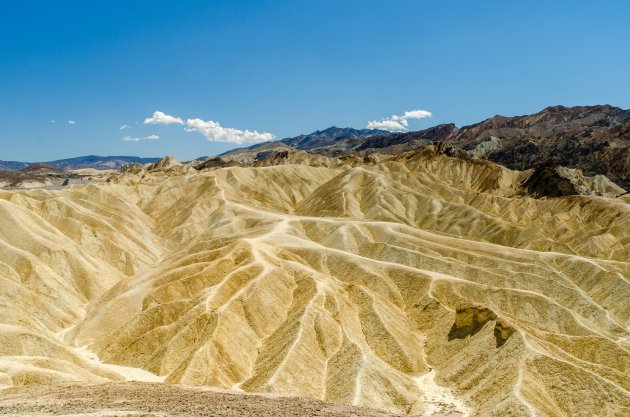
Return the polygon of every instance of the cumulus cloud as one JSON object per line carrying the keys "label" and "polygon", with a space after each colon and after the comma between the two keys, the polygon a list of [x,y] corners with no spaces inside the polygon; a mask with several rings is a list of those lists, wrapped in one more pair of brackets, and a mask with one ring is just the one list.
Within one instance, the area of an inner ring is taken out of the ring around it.
{"label": "cumulus cloud", "polygon": [[68,120],[67,124],[68,123],[70,125],[75,125],[76,123],[76,121],[72,120]]}
{"label": "cumulus cloud", "polygon": [[238,144],[253,143],[269,141],[275,137],[271,133],[246,130],[241,130],[233,128],[227,128],[222,126],[217,122],[210,120],[206,121],[196,118],[192,119],[187,119],[185,130],[188,132],[197,132],[205,136],[208,141],[217,142],[230,142]]}
{"label": "cumulus cloud", "polygon": [[130,128],[132,127],[126,124],[125,124],[121,126],[120,125],[119,130],[131,129]]}
{"label": "cumulus cloud", "polygon": [[139,137],[125,136],[122,138],[124,141],[131,142],[137,142],[147,140],[158,140],[160,136],[153,134],[143,137]]}
{"label": "cumulus cloud", "polygon": [[255,143],[273,140],[275,135],[267,132],[262,132],[225,127],[221,126],[219,122],[208,120],[204,120],[197,118],[192,118],[185,121],[179,117],[171,116],[159,111],[155,111],[152,117],[145,119],[144,124],[162,124],[166,125],[173,124],[183,125],[186,132],[197,132],[204,136],[208,141],[215,142],[229,142],[238,144]]}
{"label": "cumulus cloud", "polygon": [[391,131],[404,131],[408,129],[408,121],[412,119],[423,119],[432,117],[432,113],[428,111],[419,109],[417,110],[406,111],[401,115],[392,115],[391,117],[380,120],[369,121],[366,128],[373,129],[377,129]]}
{"label": "cumulus cloud", "polygon": [[144,119],[144,124],[164,124],[162,125],[178,124],[183,125],[184,123],[182,119],[174,116],[168,115],[160,111],[155,111],[152,117]]}
{"label": "cumulus cloud", "polygon": [[397,131],[402,131],[407,130],[408,122],[404,120],[399,121],[388,119],[377,121],[369,121],[367,125],[367,129],[376,129],[396,132]]}

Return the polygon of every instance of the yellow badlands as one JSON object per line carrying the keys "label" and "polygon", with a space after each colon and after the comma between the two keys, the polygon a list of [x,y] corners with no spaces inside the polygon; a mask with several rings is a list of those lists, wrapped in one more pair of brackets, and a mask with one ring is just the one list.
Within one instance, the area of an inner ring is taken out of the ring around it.
{"label": "yellow badlands", "polygon": [[466,161],[439,155],[408,154],[386,161],[354,167],[321,162],[259,167],[234,167],[198,172],[184,164],[110,177],[110,183],[77,185],[58,190],[41,189],[0,191],[0,387],[77,382],[91,383],[132,380],[215,387],[238,391],[294,395],[415,415],[518,416],[630,416],[630,199],[578,196],[534,199],[518,193],[526,174],[481,161]]}

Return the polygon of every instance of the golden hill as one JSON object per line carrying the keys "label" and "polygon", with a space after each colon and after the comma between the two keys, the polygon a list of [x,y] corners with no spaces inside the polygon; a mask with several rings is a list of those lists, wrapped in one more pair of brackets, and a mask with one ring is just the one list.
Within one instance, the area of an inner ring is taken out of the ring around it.
{"label": "golden hill", "polygon": [[491,164],[416,151],[380,162],[377,158],[368,163],[296,156],[270,166],[234,167],[200,171],[176,164],[112,176],[107,184],[74,185],[58,190],[0,191],[0,385],[5,387],[34,384],[143,380],[190,385],[205,385],[239,391],[288,394],[411,414],[578,416],[620,416],[630,414],[630,199],[586,196],[530,198],[520,188],[529,174]]}

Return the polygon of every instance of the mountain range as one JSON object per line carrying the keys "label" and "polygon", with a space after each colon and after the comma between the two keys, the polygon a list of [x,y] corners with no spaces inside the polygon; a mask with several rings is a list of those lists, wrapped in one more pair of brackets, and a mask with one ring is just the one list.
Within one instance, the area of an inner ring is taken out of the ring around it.
{"label": "mountain range", "polygon": [[[45,164],[57,168],[65,170],[70,170],[86,168],[105,169],[117,169],[129,163],[153,163],[159,160],[159,158],[144,158],[133,156],[103,156],[89,155],[65,159],[43,162]],[[34,163],[30,162],[12,161],[0,161],[0,171],[15,171],[22,170],[32,165],[41,164],[42,162],[38,162]]]}
{"label": "mountain range", "polygon": [[521,170],[550,165],[557,165],[582,169],[585,175],[605,175],[619,185],[630,189],[630,111],[607,105],[570,107],[553,106],[531,115],[508,117],[498,115],[478,123],[459,128],[454,124],[443,124],[419,131],[395,133],[375,130],[361,130],[334,127],[309,134],[234,150],[222,154],[221,158],[246,163],[265,159],[278,151],[302,150],[327,156],[368,155],[374,153],[395,155],[437,142],[443,143],[463,149],[470,157],[487,159],[513,169]]}
{"label": "mountain range", "polygon": [[[462,149],[470,158],[490,160],[512,169],[523,170],[548,166],[562,166],[581,169],[588,176],[605,175],[618,185],[630,190],[630,111],[608,105],[570,107],[552,106],[530,115],[508,117],[498,115],[475,124],[459,127],[452,123],[439,125],[418,131],[396,133],[373,129],[358,129],[333,127],[272,142],[266,142],[226,152],[213,159],[206,157],[198,159],[217,165],[228,163],[252,164],[283,152],[302,151],[330,157],[365,156],[376,154],[395,155],[437,142]],[[52,161],[44,163],[64,170],[71,170],[83,168],[116,169],[128,163],[148,164],[156,162],[159,158],[142,158],[130,156],[89,156]],[[12,171],[21,170],[33,164],[19,161],[0,161],[0,171]]]}

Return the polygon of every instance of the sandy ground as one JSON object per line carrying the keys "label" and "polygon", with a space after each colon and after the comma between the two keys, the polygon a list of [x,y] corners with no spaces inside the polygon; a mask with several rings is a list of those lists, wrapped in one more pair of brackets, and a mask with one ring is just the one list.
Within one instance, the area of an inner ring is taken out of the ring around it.
{"label": "sandy ground", "polygon": [[[362,408],[331,404],[316,400],[304,398],[263,395],[239,394],[207,389],[153,383],[126,382],[86,385],[70,385],[18,387],[0,390],[0,416],[83,416],[87,417],[124,416],[244,416],[319,416],[323,417],[344,416],[384,417],[398,415]],[[454,417],[462,414],[430,414],[436,417]]]}

